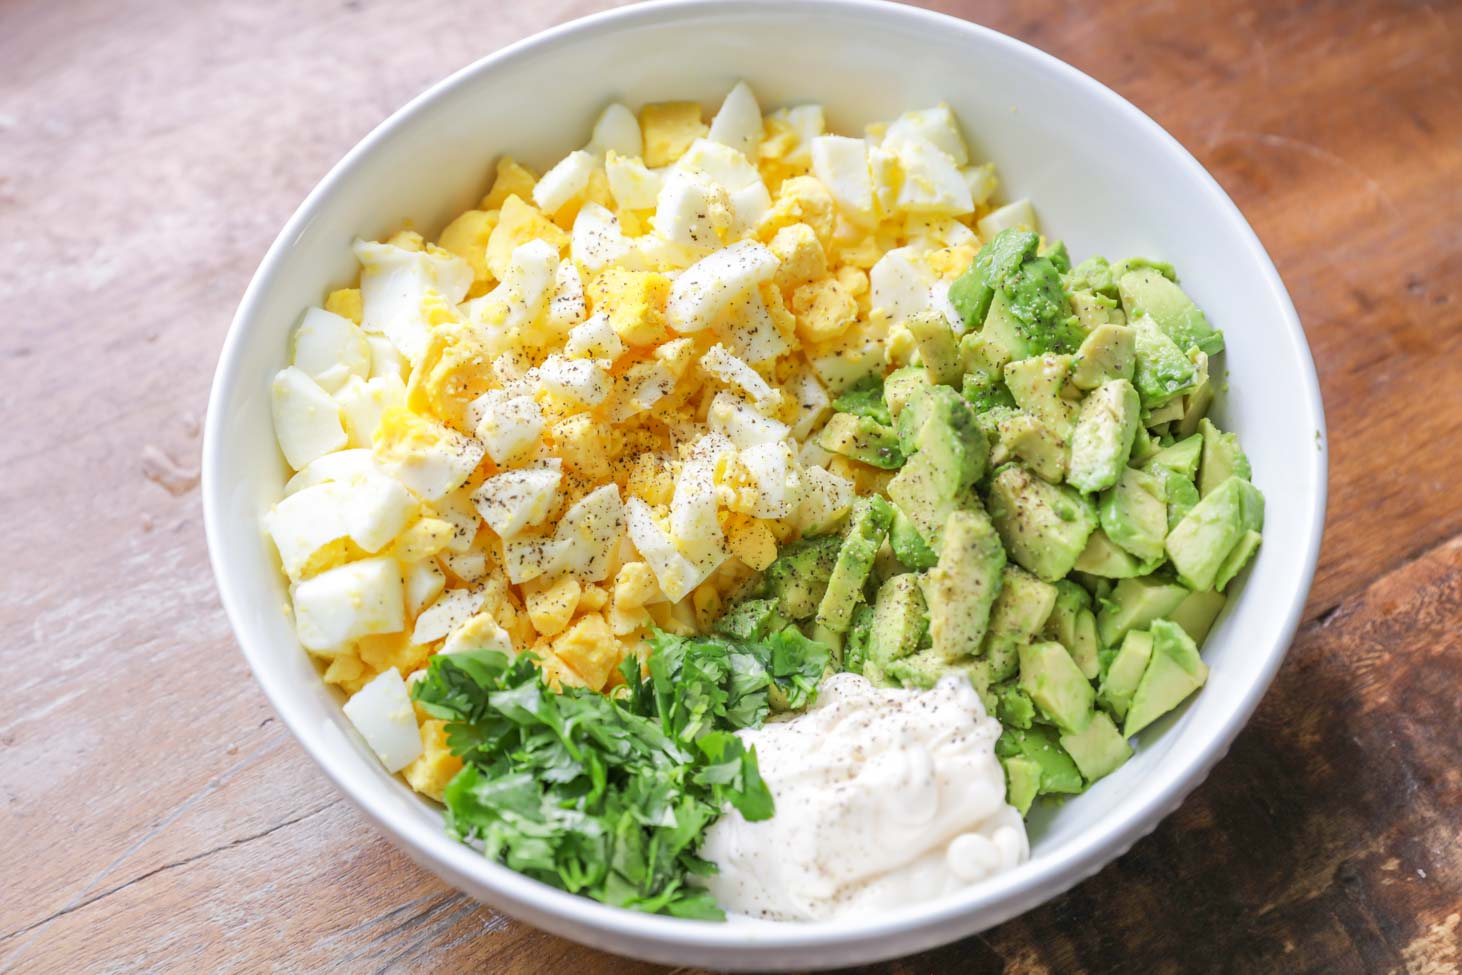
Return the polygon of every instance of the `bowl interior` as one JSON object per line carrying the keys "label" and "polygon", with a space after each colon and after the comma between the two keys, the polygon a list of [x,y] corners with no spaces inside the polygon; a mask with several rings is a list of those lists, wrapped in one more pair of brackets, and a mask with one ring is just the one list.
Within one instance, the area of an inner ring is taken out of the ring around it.
{"label": "bowl interior", "polygon": [[[666,960],[723,965],[838,964],[913,950],[997,923],[1077,881],[1126,848],[1200,780],[1251,710],[1283,656],[1313,571],[1324,497],[1323,425],[1312,365],[1288,299],[1259,243],[1222,191],[1170,137],[1115,95],[1066,66],[1000,35],[910,8],[851,2],[788,3],[647,4],[565,26],[478,63],[416,101],[362,142],[320,185],[279,237],[245,298],[224,350],[210,408],[204,471],[210,545],[226,607],[255,673],[286,721],[336,782],[426,865],[469,890],[542,925],[612,949]],[[1218,366],[1232,384],[1215,406],[1215,420],[1240,434],[1268,506],[1264,546],[1206,645],[1210,684],[1190,704],[1143,735],[1135,758],[1089,793],[1032,817],[1032,862],[946,904],[914,908],[870,925],[781,926],[753,923],[716,926],[625,915],[550,891],[485,862],[441,836],[438,812],[384,772],[353,734],[295,638],[286,614],[287,592],[259,518],[279,496],[286,472],[273,438],[268,394],[271,375],[287,361],[287,336],[302,311],[354,277],[351,240],[388,233],[407,221],[430,233],[480,197],[497,156],[508,152],[540,170],[583,142],[598,111],[610,100],[701,99],[712,111],[731,84],[744,77],[766,108],[811,101],[826,106],[830,129],[857,134],[864,124],[944,100],[955,109],[976,157],[997,163],[1005,198],[1032,197],[1047,235],[1065,239],[1073,257],[1143,255],[1170,261],[1229,344]]]}

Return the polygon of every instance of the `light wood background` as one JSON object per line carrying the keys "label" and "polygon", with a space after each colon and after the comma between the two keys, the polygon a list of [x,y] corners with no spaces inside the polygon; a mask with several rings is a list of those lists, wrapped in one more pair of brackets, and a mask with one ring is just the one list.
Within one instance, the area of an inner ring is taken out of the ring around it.
{"label": "light wood background", "polygon": [[[589,0],[535,2],[0,0],[0,633],[0,969],[29,972],[402,970],[614,973],[652,970],[544,935],[471,902],[404,860],[339,797],[272,716],[233,643],[206,562],[197,485],[200,421],[217,352],[236,302],[269,241],[310,187],[343,152],[411,94],[495,47],[598,6]],[[1318,362],[1331,429],[1332,489],[1323,560],[1295,647],[1260,712],[1209,781],[1148,840],[1076,891],[978,938],[876,972],[1457,972],[1462,915],[1462,489],[1462,6],[1454,2],[1107,2],[944,0],[938,5],[1034,43],[1109,84],[1164,124],[1211,169],[1253,222],[1292,291]]]}

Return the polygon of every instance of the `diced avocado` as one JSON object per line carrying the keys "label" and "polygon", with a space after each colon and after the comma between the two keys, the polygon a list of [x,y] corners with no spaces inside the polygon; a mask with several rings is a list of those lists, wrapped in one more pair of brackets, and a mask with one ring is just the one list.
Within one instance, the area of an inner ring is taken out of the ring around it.
{"label": "diced avocado", "polygon": [[714,625],[712,630],[717,634],[745,641],[755,641],[763,639],[778,622],[785,623],[777,614],[777,600],[773,598],[745,599],[724,613]]}
{"label": "diced avocado", "polygon": [[1183,407],[1184,397],[1178,396],[1163,405],[1144,410],[1142,416],[1143,425],[1160,436],[1166,433],[1172,422],[1180,419],[1183,414]]}
{"label": "diced avocado", "polygon": [[1111,267],[1111,272],[1114,281],[1120,281],[1120,278],[1130,271],[1142,269],[1151,269],[1172,281],[1177,282],[1177,276],[1172,263],[1141,257],[1131,257],[1121,260]]}
{"label": "diced avocado", "polygon": [[1100,497],[1098,509],[1102,529],[1113,542],[1143,562],[1159,561],[1164,555],[1164,542],[1168,527],[1168,515],[1163,482],[1151,474],[1127,466],[1122,471],[1117,483]]}
{"label": "diced avocado", "polygon": [[970,408],[959,396],[947,387],[939,386],[924,391],[908,404],[900,415],[900,428],[919,423],[910,441],[915,452],[888,485],[887,492],[928,542],[935,542],[951,511],[977,503],[971,489],[984,472],[989,450],[988,440],[980,429]]}
{"label": "diced avocado", "polygon": [[989,497],[990,516],[1006,547],[1015,561],[1041,578],[1050,581],[1062,578],[1074,567],[1097,523],[1095,509],[1091,502],[1070,487],[1050,484],[1020,466],[1010,465],[998,470],[991,482]]}
{"label": "diced avocado", "polygon": [[972,332],[960,337],[959,350],[962,367],[966,376],[993,383],[1003,383],[1003,370],[1010,360],[1009,352],[1005,348],[992,343],[980,334]]}
{"label": "diced avocado", "polygon": [[1178,607],[1190,591],[1183,586],[1150,576],[1120,580],[1103,602],[1097,614],[1098,635],[1103,645],[1116,646],[1130,630],[1146,628],[1153,620],[1166,616]]}
{"label": "diced avocado", "polygon": [[1178,473],[1193,481],[1198,470],[1203,443],[1202,434],[1194,434],[1161,449],[1144,463],[1144,467],[1150,472],[1154,472],[1159,468]]}
{"label": "diced avocado", "polygon": [[944,658],[932,648],[926,648],[912,655],[890,662],[886,668],[887,676],[901,686],[909,688],[926,689],[932,688],[941,678],[949,674],[964,674],[984,702],[989,694],[989,663],[984,660],[965,659],[952,662]]}
{"label": "diced avocado", "polygon": [[1132,450],[1129,461],[1132,466],[1141,466],[1145,464],[1162,449],[1162,444],[1156,439],[1140,424],[1135,433]]}
{"label": "diced avocado", "polygon": [[1109,774],[1128,760],[1133,754],[1131,747],[1106,713],[1096,712],[1083,731],[1075,734],[1062,734],[1059,739],[1062,746],[1068,753],[1087,782],[1092,783]]}
{"label": "diced avocado", "polygon": [[890,579],[879,589],[875,600],[867,647],[867,662],[878,665],[879,672],[885,672],[889,664],[916,651],[927,625],[925,601],[915,574],[904,574]]}
{"label": "diced avocado", "polygon": [[824,449],[882,469],[898,469],[905,461],[895,430],[867,416],[848,413],[834,413],[817,436],[817,444]]}
{"label": "diced avocado", "polygon": [[1103,677],[1097,697],[1097,702],[1108,710],[1120,721],[1125,717],[1133,696],[1151,658],[1153,643],[1152,637],[1147,631],[1133,630],[1127,633]]}
{"label": "diced avocado", "polygon": [[1072,357],[1063,355],[1047,355],[1014,361],[1006,365],[1004,372],[1006,385],[1017,405],[1022,409],[1041,420],[1057,437],[1067,441],[1071,437],[1079,410],[1077,404],[1065,398],[1063,392],[1069,378]]}
{"label": "diced avocado", "polygon": [[1075,352],[1084,337],[1084,332],[1073,312],[1058,269],[1050,258],[1039,256],[1026,261],[1007,279],[1002,293],[1008,298],[1010,314],[1018,324],[1033,354]]}
{"label": "diced avocado", "polygon": [[1071,264],[1068,250],[1063,241],[1057,240],[1039,250],[1039,255],[1049,259],[1058,272],[1063,275],[1071,270]]}
{"label": "diced avocado", "polygon": [[1078,769],[1059,743],[1055,730],[1035,724],[1027,730],[1008,728],[1002,733],[1001,743],[997,743],[997,752],[1029,758],[1041,767],[1041,794],[1074,794],[1083,791],[1084,784]]}
{"label": "diced avocado", "polygon": [[990,622],[992,607],[1003,593],[1006,563],[1005,551],[987,515],[978,509],[952,512],[942,532],[938,564],[925,575],[924,594],[928,602],[930,634],[934,652],[947,661],[978,652]]}
{"label": "diced avocado", "polygon": [[1044,716],[1064,731],[1069,733],[1082,732],[1092,718],[1095,696],[1093,688],[1064,647],[1054,642],[1034,642],[1022,646],[1019,651],[1021,688],[1028,694]]}
{"label": "diced avocado", "polygon": [[873,607],[866,603],[860,603],[854,609],[849,629],[846,635],[842,659],[842,670],[856,674],[863,674],[874,612]]}
{"label": "diced avocado", "polygon": [[1248,459],[1241,448],[1236,434],[1222,432],[1205,418],[1199,424],[1202,440],[1201,463],[1198,476],[1197,485],[1201,497],[1205,497],[1231,476],[1236,476],[1249,481],[1252,473]]}
{"label": "diced avocado", "polygon": [[1175,707],[1205,683],[1208,673],[1207,665],[1201,660],[1196,645],[1182,628],[1168,620],[1156,620],[1150,628],[1153,644],[1151,658],[1134,693],[1123,725],[1123,735],[1129,738]]}
{"label": "diced avocado", "polygon": [[1102,528],[1097,528],[1090,536],[1074,567],[1075,571],[1107,579],[1123,579],[1146,575],[1156,569],[1166,557],[1144,563],[1113,542]]}
{"label": "diced avocado", "polygon": [[1076,291],[1069,294],[1071,306],[1082,328],[1089,332],[1110,325],[1125,325],[1125,316],[1116,300],[1095,292],[1087,291]]}
{"label": "diced avocado", "polygon": [[1020,462],[1050,483],[1061,483],[1066,475],[1069,451],[1067,445],[1046,427],[1043,422],[1031,414],[1016,410],[1002,414],[996,423],[996,444],[992,447],[991,464],[1000,464],[1012,460]]}
{"label": "diced avocado", "polygon": [[883,381],[883,399],[891,415],[897,417],[905,405],[916,392],[930,385],[927,372],[923,368],[916,366],[905,366],[894,371]]}
{"label": "diced avocado", "polygon": [[1177,472],[1167,471],[1165,476],[1163,490],[1166,498],[1167,522],[1169,531],[1181,521],[1200,500],[1199,492],[1190,479]]}
{"label": "diced avocado", "polygon": [[1182,398],[1182,415],[1173,425],[1173,431],[1176,437],[1189,437],[1195,434],[1213,402],[1215,397],[1214,385],[1209,374],[1209,365],[1207,353],[1195,350],[1192,354],[1197,374],[1197,387]]}
{"label": "diced avocado", "polygon": [[1094,256],[1081,262],[1065,275],[1065,280],[1068,290],[1077,291],[1085,290],[1099,293],[1110,298],[1116,298],[1118,294],[1116,279],[1109,264],[1104,257]]}
{"label": "diced avocado", "polygon": [[1066,578],[1055,583],[1057,594],[1052,611],[1041,631],[1045,637],[1060,643],[1065,647],[1088,679],[1096,678],[1098,671],[1098,643],[1094,615],[1090,608],[1091,596],[1080,586]]}
{"label": "diced avocado", "polygon": [[1220,591],[1191,592],[1178,607],[1170,613],[1168,618],[1182,627],[1196,643],[1201,644],[1206,638],[1214,622],[1224,606],[1227,597]]}
{"label": "diced avocado", "polygon": [[[798,633],[803,639],[819,644],[828,649],[830,654],[829,673],[841,669],[841,662],[844,650],[844,633],[834,630],[815,620],[804,623]],[[794,626],[790,629],[798,629]]]}
{"label": "diced avocado", "polygon": [[996,700],[996,713],[1003,726],[1025,729],[1030,727],[1035,716],[1035,707],[1029,696],[1015,681],[1007,681],[992,689]]}
{"label": "diced avocado", "polygon": [[1088,394],[1083,401],[1071,438],[1070,470],[1067,477],[1068,483],[1087,493],[1102,491],[1115,484],[1127,463],[1136,430],[1140,421],[1140,401],[1135,389],[1127,379],[1117,379],[1102,385]]}
{"label": "diced avocado", "polygon": [[1007,360],[1028,358],[1039,353],[1036,344],[1025,335],[1023,324],[1015,318],[1010,308],[1009,299],[1003,291],[997,291],[989,305],[983,327],[978,334],[999,356]]}
{"label": "diced avocado", "polygon": [[765,572],[764,577],[767,593],[777,599],[779,614],[791,620],[804,620],[814,615],[823,596],[841,547],[841,538],[837,535],[823,535],[800,539],[782,547],[777,558]]}
{"label": "diced avocado", "polygon": [[843,390],[833,402],[833,409],[839,412],[867,417],[886,426],[891,426],[893,422],[892,414],[884,399],[884,380],[881,373],[873,373]]}
{"label": "diced avocado", "polygon": [[879,495],[858,498],[853,505],[848,528],[817,612],[817,622],[835,633],[844,633],[850,624],[854,607],[863,599],[863,587],[893,519],[893,506]]}
{"label": "diced avocado", "polygon": [[1041,783],[1041,767],[1035,760],[1022,755],[1001,759],[1007,786],[1006,802],[1022,816],[1027,814],[1031,805],[1039,792]]}
{"label": "diced avocado", "polygon": [[991,609],[989,626],[980,649],[981,656],[990,661],[991,678],[998,681],[1014,675],[1018,668],[1020,647],[1035,638],[1051,615],[1057,595],[1056,587],[1040,580],[1016,566],[1007,564],[1003,572],[1000,593]]}
{"label": "diced avocado", "polygon": [[964,373],[959,353],[958,340],[949,323],[943,315],[927,313],[913,316],[906,320],[905,325],[916,341],[921,362],[932,383],[954,386],[960,383]]}
{"label": "diced avocado", "polygon": [[961,389],[961,395],[978,414],[997,408],[1014,407],[1014,401],[1003,381],[998,375],[992,380],[979,378],[972,374],[965,376]]}
{"label": "diced avocado", "polygon": [[1143,406],[1150,409],[1164,405],[1194,388],[1196,373],[1192,364],[1186,355],[1147,315],[1129,318],[1129,325],[1134,329],[1136,356],[1133,383],[1140,395]]}
{"label": "diced avocado", "polygon": [[1035,255],[1039,244],[1039,236],[1032,232],[1009,229],[999,233],[982,247],[967,270],[950,286],[949,301],[963,319],[967,330],[978,329],[985,321],[995,294],[1024,262]]}
{"label": "diced avocado", "polygon": [[1214,588],[1220,591],[1224,590],[1228,584],[1239,572],[1259,548],[1261,541],[1261,534],[1257,531],[1249,529],[1227,556],[1215,575]]}
{"label": "diced avocado", "polygon": [[[1166,548],[1181,581],[1192,590],[1214,589],[1220,571],[1232,551],[1244,541],[1248,532],[1256,532],[1262,527],[1264,503],[1262,494],[1251,483],[1234,475],[1211,491],[1171,530],[1166,541]],[[1243,557],[1253,553],[1251,547]]]}
{"label": "diced avocado", "polygon": [[1129,317],[1144,314],[1149,315],[1181,351],[1197,348],[1209,355],[1217,354],[1224,346],[1222,334],[1210,325],[1203,313],[1178,285],[1157,271],[1150,269],[1137,269],[1123,274],[1117,283],[1123,306]]}
{"label": "diced avocado", "polygon": [[[909,571],[911,567],[901,562],[897,557],[886,538],[875,558],[869,578],[874,591],[885,581],[889,578]],[[865,585],[865,593],[869,587]]]}
{"label": "diced avocado", "polygon": [[926,542],[915,525],[901,510],[896,509],[890,529],[889,539],[893,554],[902,565],[910,570],[919,571],[932,567],[937,561],[938,556]]}
{"label": "diced avocado", "polygon": [[1072,381],[1079,389],[1090,390],[1116,379],[1130,380],[1134,377],[1136,356],[1136,332],[1126,325],[1106,323],[1093,326],[1076,353],[1072,371]]}

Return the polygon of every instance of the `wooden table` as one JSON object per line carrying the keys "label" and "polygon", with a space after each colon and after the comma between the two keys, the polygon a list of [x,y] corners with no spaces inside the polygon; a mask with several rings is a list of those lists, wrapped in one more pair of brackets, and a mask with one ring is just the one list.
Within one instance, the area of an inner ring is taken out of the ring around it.
{"label": "wooden table", "polygon": [[[0,662],[0,969],[29,972],[334,970],[649,971],[651,967],[585,950],[494,914],[411,865],[338,796],[271,714],[233,643],[206,562],[197,485],[200,422],[215,358],[236,302],[269,241],[311,185],[360,136],[421,88],[500,44],[589,11],[594,2],[468,3],[261,0],[212,4],[134,0],[8,0],[0,19],[0,519],[7,572],[0,594]],[[1074,892],[981,936],[877,972],[1458,972],[1462,934],[1462,488],[1462,4],[1414,2],[1271,4],[1259,0],[1111,2],[1102,17],[1060,0],[942,2],[941,6],[1034,43],[1109,84],[1164,124],[1218,176],[1267,244],[1299,307],[1323,382],[1333,451],[1329,530],[1301,632],[1264,706],[1207,783],[1148,840]]]}

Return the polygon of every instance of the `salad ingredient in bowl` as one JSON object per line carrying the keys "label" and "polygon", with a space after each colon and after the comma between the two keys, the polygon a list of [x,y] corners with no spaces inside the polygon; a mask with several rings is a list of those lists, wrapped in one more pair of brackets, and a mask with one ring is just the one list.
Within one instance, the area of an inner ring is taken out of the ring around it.
{"label": "salad ingredient in bowl", "polygon": [[[349,699],[344,712],[388,769],[445,807],[448,831],[530,877],[619,906],[704,919],[727,907],[778,918],[825,918],[938,896],[1015,865],[1028,851],[1021,818],[1038,797],[1078,793],[1128,760],[1131,738],[1198,690],[1208,673],[1197,649],[1260,540],[1264,504],[1236,440],[1207,419],[1222,337],[1159,261],[1071,261],[1062,243],[1041,238],[1028,200],[996,206],[994,167],[975,164],[947,105],[909,112],[858,136],[830,134],[816,104],[762,113],[750,89],[738,84],[708,124],[693,101],[605,109],[586,144],[540,175],[500,158],[488,193],[429,242],[413,229],[354,245],[361,278],[304,315],[273,389],[274,428],[293,475],[265,521],[289,581],[297,635]],[[856,846],[834,839],[868,822]]]}

